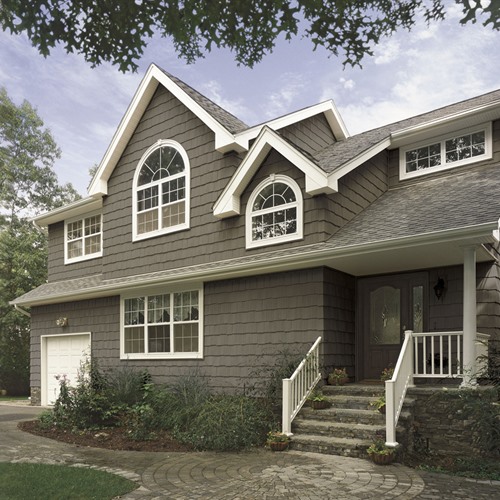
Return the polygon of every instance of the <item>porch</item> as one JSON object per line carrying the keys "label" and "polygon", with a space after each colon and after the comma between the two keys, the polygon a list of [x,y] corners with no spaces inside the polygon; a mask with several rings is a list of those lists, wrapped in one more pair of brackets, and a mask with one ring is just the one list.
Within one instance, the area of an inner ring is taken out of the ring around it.
{"label": "porch", "polygon": [[[399,420],[403,412],[407,391],[415,386],[416,380],[438,383],[445,381],[460,381],[462,386],[469,386],[476,383],[477,376],[487,368],[488,335],[476,333],[473,347],[474,351],[472,364],[464,365],[464,359],[468,359],[467,347],[464,342],[464,332],[421,332],[406,331],[404,343],[391,379],[379,385],[348,384],[352,387],[340,390],[350,394],[350,401],[336,399],[334,411],[329,422],[330,428],[337,426],[340,432],[347,432],[337,423],[352,422],[354,418],[351,414],[339,410],[355,409],[356,423],[367,432],[380,435],[381,416],[375,417],[367,412],[374,413],[370,406],[377,397],[385,395],[386,409],[383,430],[384,430],[386,445],[394,447],[398,445],[396,437]],[[282,432],[292,435],[292,423],[305,403],[308,396],[321,379],[320,364],[321,337],[319,337],[291,377],[283,380],[283,399]],[[346,446],[356,450],[360,445],[347,441]],[[360,452],[356,451],[354,456],[360,456]],[[374,419],[378,427],[374,426]]]}

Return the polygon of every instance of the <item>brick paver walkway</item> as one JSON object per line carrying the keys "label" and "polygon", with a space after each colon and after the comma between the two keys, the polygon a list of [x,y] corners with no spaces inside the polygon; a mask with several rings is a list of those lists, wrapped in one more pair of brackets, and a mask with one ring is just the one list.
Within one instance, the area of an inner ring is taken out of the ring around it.
{"label": "brick paver walkway", "polygon": [[460,499],[489,500],[500,497],[500,483],[478,481],[419,471],[397,464],[388,466],[377,466],[366,460],[290,451],[281,453],[258,450],[242,453],[163,453],[112,451],[93,448],[82,448],[23,433],[16,428],[17,420],[33,418],[39,408],[7,406],[0,404],[0,461],[50,463],[102,469],[132,479],[140,485],[138,489],[122,498],[130,500],[173,499],[201,499],[240,500],[280,498],[301,499],[352,499],[389,498],[429,500],[438,499],[450,500]]}

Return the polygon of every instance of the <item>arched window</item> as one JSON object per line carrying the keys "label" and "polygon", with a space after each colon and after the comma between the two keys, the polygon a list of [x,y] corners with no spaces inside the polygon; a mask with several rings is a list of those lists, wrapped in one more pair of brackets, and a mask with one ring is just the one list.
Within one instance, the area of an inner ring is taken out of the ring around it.
{"label": "arched window", "polygon": [[296,182],[290,178],[280,175],[274,175],[259,184],[250,197],[247,208],[246,229],[247,248],[260,246],[294,240],[302,238],[303,233],[302,220],[302,198],[300,189]]}
{"label": "arched window", "polygon": [[161,140],[146,151],[137,168],[134,180],[134,239],[140,239],[188,228],[189,224],[189,163],[186,152],[178,143],[168,140]]}

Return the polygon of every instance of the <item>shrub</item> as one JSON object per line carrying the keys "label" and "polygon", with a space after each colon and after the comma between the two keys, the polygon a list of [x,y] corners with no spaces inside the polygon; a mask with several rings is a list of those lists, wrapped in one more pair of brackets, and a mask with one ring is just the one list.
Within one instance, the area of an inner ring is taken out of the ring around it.
{"label": "shrub", "polygon": [[126,365],[110,371],[107,382],[111,398],[115,404],[119,405],[132,406],[141,402],[143,398],[145,385],[151,382],[151,377],[147,371],[138,372]]}
{"label": "shrub", "polygon": [[265,441],[268,432],[272,426],[273,418],[267,406],[255,399],[246,396],[219,395],[208,398],[201,406],[185,431],[175,433],[176,437],[184,443],[188,443],[198,450],[235,451],[253,446],[262,445]]}

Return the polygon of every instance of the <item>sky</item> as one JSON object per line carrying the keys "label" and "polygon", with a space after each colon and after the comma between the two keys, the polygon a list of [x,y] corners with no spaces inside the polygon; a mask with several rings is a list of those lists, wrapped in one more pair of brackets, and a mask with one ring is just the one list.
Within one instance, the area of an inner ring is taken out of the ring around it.
{"label": "sky", "polygon": [[89,169],[100,162],[141,80],[150,64],[154,63],[176,76],[235,115],[249,125],[254,125],[329,99],[334,101],[351,135],[428,111],[500,88],[500,33],[480,24],[460,25],[461,12],[450,2],[446,21],[428,26],[422,22],[410,32],[400,31],[374,48],[374,56],[363,59],[361,68],[343,67],[342,57],[331,56],[323,49],[314,50],[309,39],[296,38],[292,42],[280,41],[273,53],[252,69],[238,66],[231,52],[217,49],[190,66],[178,58],[167,38],[153,38],[140,61],[138,73],[121,74],[116,66],[105,64],[93,69],[80,55],[67,53],[57,47],[47,59],[37,53],[25,36],[16,36],[0,31],[0,84],[17,105],[25,99],[31,103],[52,133],[63,154],[53,166],[62,184],[69,182],[85,197],[90,180]]}

